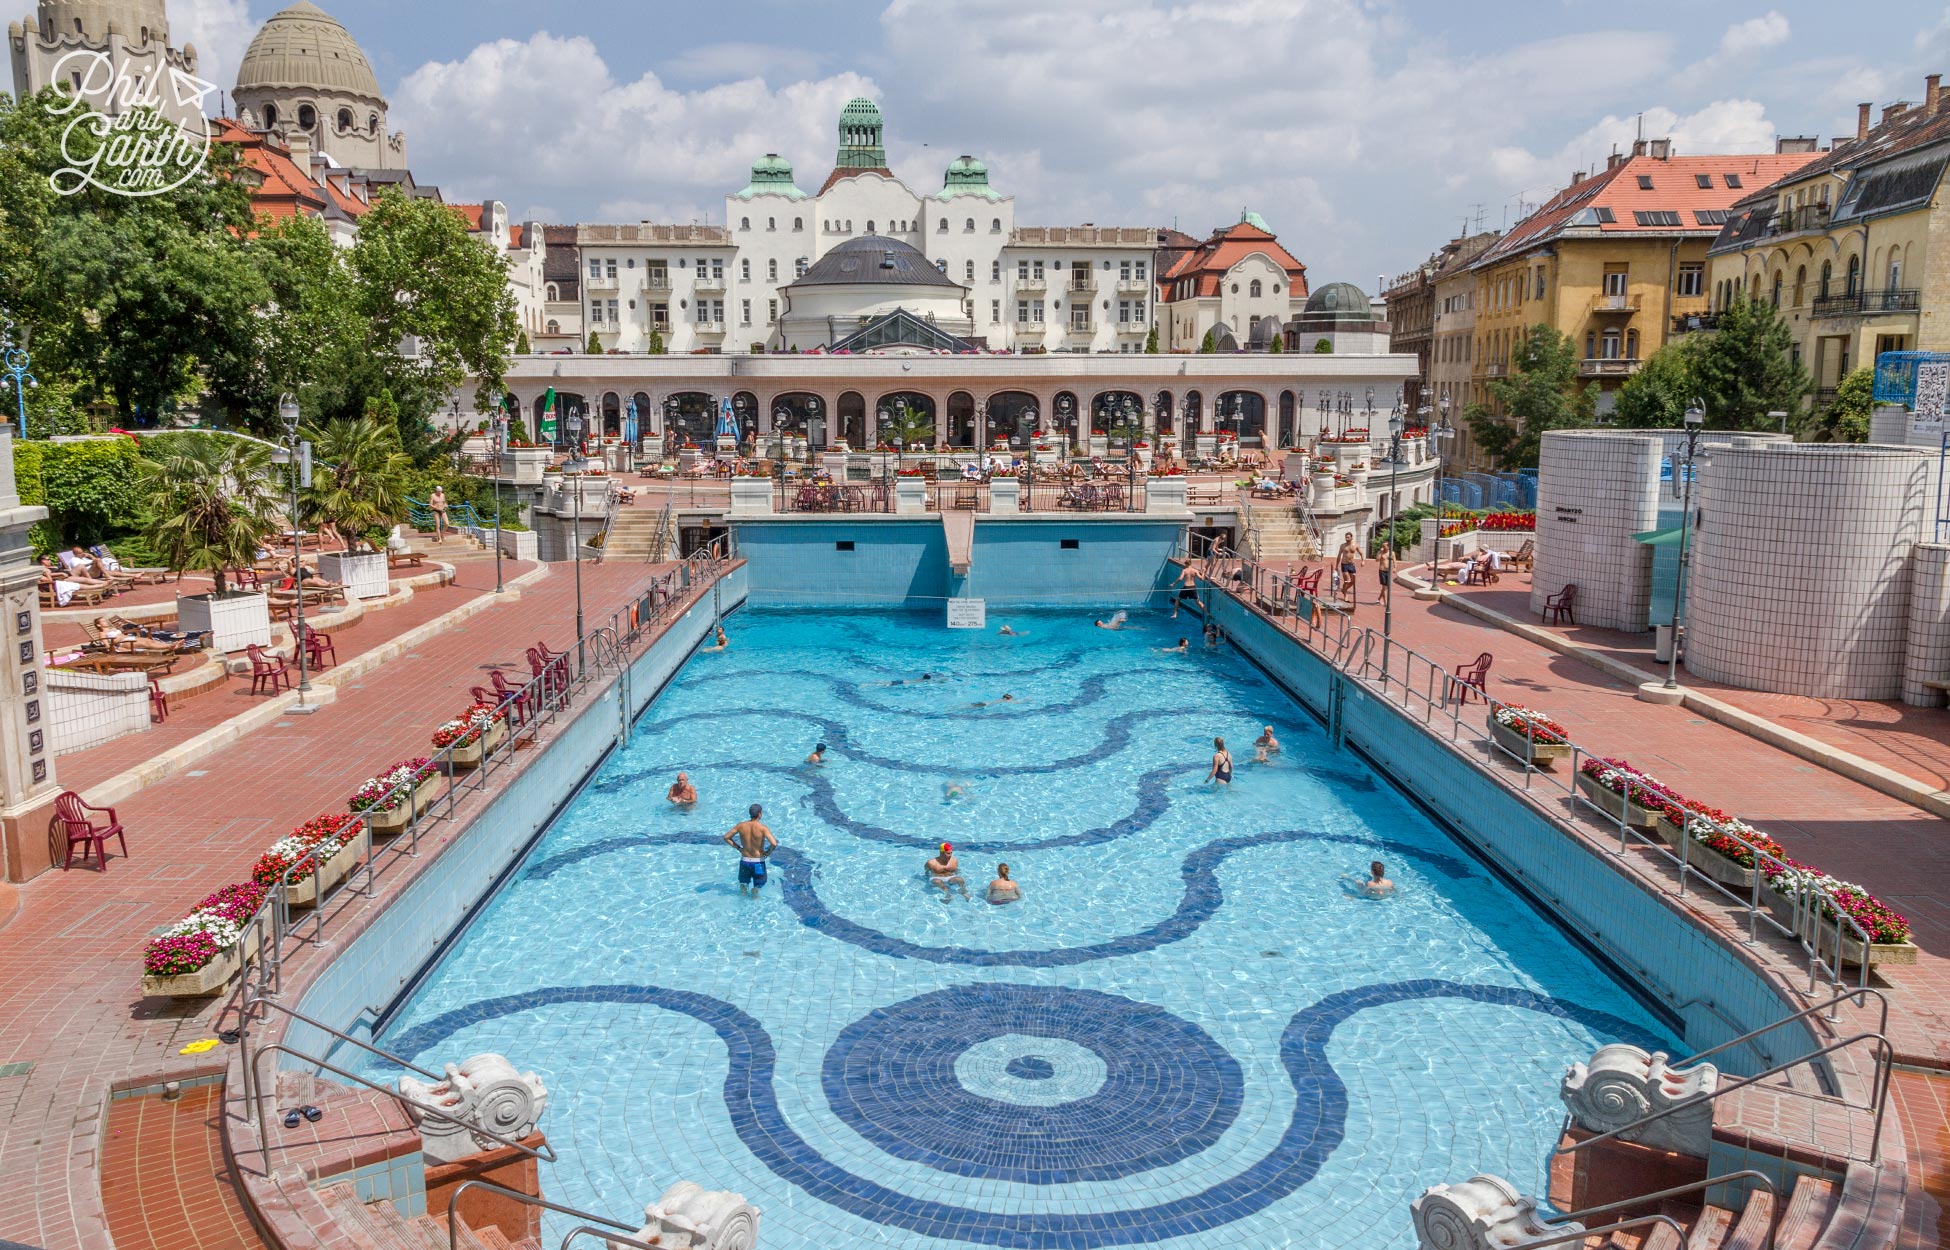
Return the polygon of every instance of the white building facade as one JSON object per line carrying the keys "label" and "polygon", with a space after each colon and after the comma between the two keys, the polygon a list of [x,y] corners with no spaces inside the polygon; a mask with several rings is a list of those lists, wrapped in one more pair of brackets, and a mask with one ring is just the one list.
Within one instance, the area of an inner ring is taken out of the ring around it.
{"label": "white building facade", "polygon": [[[845,309],[833,281],[793,287],[834,249],[893,254],[903,268],[919,255],[945,281],[907,283],[926,306],[899,305],[980,348],[1098,353],[1142,351],[1155,314],[1157,229],[1142,227],[1018,227],[1014,200],[990,187],[986,165],[967,155],[947,166],[940,191],[915,191],[887,169],[881,114],[870,101],[856,98],[842,110],[835,168],[815,195],[796,185],[790,163],[772,153],[754,163],[748,186],[726,197],[725,226],[595,225],[579,227],[585,324],[604,349],[637,354],[651,349],[653,333],[669,354],[703,350],[778,352],[829,345],[895,305]],[[876,282],[875,302],[887,294]]]}

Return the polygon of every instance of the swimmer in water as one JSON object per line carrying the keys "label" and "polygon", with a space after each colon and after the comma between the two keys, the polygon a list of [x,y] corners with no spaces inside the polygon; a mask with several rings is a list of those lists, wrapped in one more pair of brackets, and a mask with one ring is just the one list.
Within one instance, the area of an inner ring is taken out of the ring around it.
{"label": "swimmer in water", "polygon": [[1175,645],[1159,649],[1166,653],[1171,653],[1184,654],[1188,653],[1188,639],[1181,637]]}
{"label": "swimmer in water", "polygon": [[998,631],[999,636],[1017,637],[1023,636],[1006,624],[1001,625]]}
{"label": "swimmer in water", "polygon": [[1370,878],[1362,884],[1363,891],[1369,896],[1377,898],[1392,895],[1396,888],[1394,883],[1385,876],[1385,867],[1382,861],[1373,861],[1370,866]]}
{"label": "swimmer in water", "polygon": [[944,783],[944,802],[949,802],[970,797],[971,792],[969,782],[957,780]]}
{"label": "swimmer in water", "polygon": [[999,863],[997,869],[997,877],[988,884],[987,891],[987,901],[995,905],[1005,904],[1020,901],[1021,897],[1020,887],[1010,876],[1010,866],[1005,863]]}
{"label": "swimmer in water", "polygon": [[1111,630],[1119,630],[1123,628],[1126,617],[1124,613],[1120,611],[1112,616],[1108,621],[1100,619],[1093,621],[1096,628]]}
{"label": "swimmer in water", "polygon": [[778,840],[762,822],[762,805],[755,803],[749,806],[749,819],[736,825],[724,835],[723,841],[740,852],[738,879],[741,896],[748,893],[755,897],[766,881],[767,857],[779,845]]}
{"label": "swimmer in water", "polygon": [[819,742],[804,762],[809,765],[816,766],[824,766],[824,756],[828,748],[824,742]]}
{"label": "swimmer in water", "polygon": [[720,627],[715,629],[715,645],[701,649],[708,652],[721,652],[729,647],[729,639],[721,627]]}
{"label": "swimmer in water", "polygon": [[1255,762],[1268,763],[1271,756],[1279,754],[1282,748],[1274,733],[1272,726],[1266,725],[1262,734],[1254,743],[1256,749]]}
{"label": "swimmer in water", "polygon": [[[1002,702],[1013,702],[1013,693],[1005,693],[999,700],[995,701],[998,704]],[[988,702],[974,702],[970,706],[976,708],[982,708],[992,705]]]}
{"label": "swimmer in water", "polygon": [[1209,783],[1223,784],[1229,788],[1233,772],[1233,761],[1222,737],[1214,737],[1214,752],[1209,773],[1205,780]]}
{"label": "swimmer in water", "polygon": [[697,803],[697,793],[686,773],[680,771],[667,792],[667,801],[673,805],[688,806]]}
{"label": "swimmer in water", "polygon": [[930,883],[941,890],[945,900],[951,897],[951,889],[958,888],[963,898],[968,898],[965,880],[959,870],[958,858],[954,855],[951,843],[942,842],[936,856],[927,861],[925,868]]}

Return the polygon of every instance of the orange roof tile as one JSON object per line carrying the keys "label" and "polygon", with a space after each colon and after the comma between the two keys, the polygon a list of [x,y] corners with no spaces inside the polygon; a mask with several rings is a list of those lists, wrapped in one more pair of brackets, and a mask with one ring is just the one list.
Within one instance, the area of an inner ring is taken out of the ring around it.
{"label": "orange roof tile", "polygon": [[461,216],[467,223],[469,231],[478,232],[482,229],[482,222],[484,210],[484,204],[452,204],[448,206]]}
{"label": "orange roof tile", "polygon": [[1726,211],[1754,189],[1772,183],[1815,159],[1815,153],[1679,156],[1661,158],[1637,154],[1562,189],[1541,208],[1518,222],[1477,260],[1476,267],[1491,265],[1550,241],[1574,229],[1594,231],[1597,235],[1634,234],[1683,235],[1710,239],[1719,233]]}
{"label": "orange roof tile", "polygon": [[1242,260],[1255,253],[1262,254],[1287,272],[1292,296],[1299,298],[1307,294],[1305,266],[1278,243],[1274,235],[1248,222],[1243,221],[1217,231],[1197,247],[1181,256],[1161,278],[1168,301],[1172,284],[1185,277],[1197,277],[1195,295],[1201,297],[1217,296],[1223,276]]}

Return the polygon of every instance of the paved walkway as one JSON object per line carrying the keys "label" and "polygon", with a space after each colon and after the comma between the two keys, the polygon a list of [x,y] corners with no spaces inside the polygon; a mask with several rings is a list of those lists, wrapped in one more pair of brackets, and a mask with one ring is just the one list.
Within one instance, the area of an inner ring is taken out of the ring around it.
{"label": "paved walkway", "polygon": [[[60,1250],[76,1247],[104,1250],[113,1244],[102,1198],[104,1118],[110,1090],[210,1069],[212,1056],[180,1056],[186,1043],[213,1036],[214,1001],[173,1005],[141,996],[137,985],[142,947],[153,929],[174,920],[210,890],[245,877],[256,855],[290,828],[319,813],[344,810],[347,795],[372,772],[401,757],[428,753],[431,728],[466,705],[469,689],[497,665],[526,680],[523,649],[542,638],[559,647],[572,637],[575,605],[570,573],[560,566],[516,601],[497,604],[342,692],[337,702],[310,716],[288,717],[250,736],[240,746],[118,804],[129,831],[130,859],[110,858],[108,870],[50,871],[19,889],[19,912],[0,931],[0,1172],[0,1237]],[[622,563],[582,568],[587,618],[593,623],[630,600],[654,569]]]}

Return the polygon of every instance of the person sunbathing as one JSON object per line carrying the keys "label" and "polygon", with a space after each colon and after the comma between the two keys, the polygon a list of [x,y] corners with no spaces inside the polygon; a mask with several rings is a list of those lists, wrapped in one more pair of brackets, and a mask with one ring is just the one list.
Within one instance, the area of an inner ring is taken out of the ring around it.
{"label": "person sunbathing", "polygon": [[105,616],[97,616],[92,623],[110,652],[173,653],[183,650],[179,643],[151,639],[123,631],[111,624]]}

